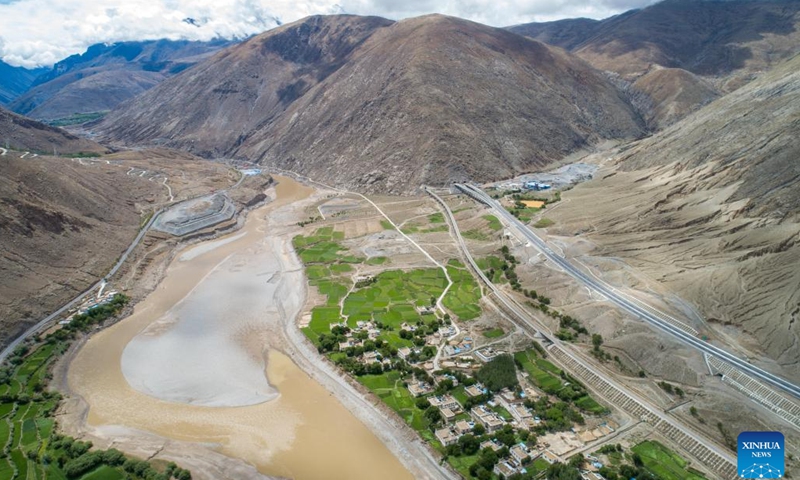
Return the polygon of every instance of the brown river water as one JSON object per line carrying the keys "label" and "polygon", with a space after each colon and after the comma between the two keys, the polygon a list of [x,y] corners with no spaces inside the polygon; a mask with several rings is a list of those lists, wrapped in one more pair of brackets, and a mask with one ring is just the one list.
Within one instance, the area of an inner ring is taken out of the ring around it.
{"label": "brown river water", "polygon": [[[271,259],[283,283],[303,280],[300,271],[287,272],[285,259],[274,260],[282,254],[278,246],[286,244],[267,237],[270,216],[282,207],[306,198],[314,191],[287,178],[278,177],[277,200],[250,213],[243,229],[220,240],[213,249],[203,245],[190,247],[186,251],[198,248],[199,254],[177,255],[157,289],[136,306],[131,316],[93,336],[77,354],[69,367],[68,380],[71,390],[85,399],[89,406],[88,424],[95,427],[120,426],[151,432],[166,438],[217,445],[216,449],[225,455],[246,461],[265,474],[300,479],[410,479],[411,475],[376,436],[324,388],[296,366],[289,357],[274,349],[266,350],[269,339],[257,328],[260,318],[246,324],[253,334],[239,345],[268,379],[267,392],[263,389],[242,406],[220,406],[205,398],[205,405],[173,400],[182,397],[171,392],[161,395],[172,373],[162,376],[152,393],[143,375],[154,370],[137,369],[136,359],[146,358],[145,342],[174,333],[183,322],[195,322],[189,313],[194,301],[202,311],[203,283],[220,275],[235,274],[249,259]],[[208,345],[205,335],[221,335],[218,331],[207,331],[207,319],[182,341]],[[154,352],[168,371],[171,360],[180,359],[181,343],[171,343],[173,352],[160,350]],[[224,297],[233,307],[239,299],[239,290],[232,288]],[[133,351],[123,373],[123,353],[130,344]],[[198,389],[196,371],[192,375],[194,392]],[[290,282],[286,291],[303,291]],[[278,320],[268,318],[263,324],[280,324]],[[184,388],[183,379],[176,379],[177,389]],[[271,398],[254,405],[252,398]],[[215,389],[211,388],[203,393],[215,397]],[[233,284],[241,289],[241,276]],[[215,373],[209,373],[208,381],[213,383]],[[231,351],[231,343],[219,347]],[[266,342],[254,347],[254,340]],[[227,352],[225,358],[241,352]],[[213,358],[215,350],[207,353]]]}

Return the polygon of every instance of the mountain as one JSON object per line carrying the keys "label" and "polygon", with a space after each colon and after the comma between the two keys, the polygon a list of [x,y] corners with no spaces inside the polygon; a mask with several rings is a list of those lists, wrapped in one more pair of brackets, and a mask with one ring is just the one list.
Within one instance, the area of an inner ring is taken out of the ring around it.
{"label": "mountain", "polygon": [[[703,0],[667,0],[642,9],[630,11],[604,20],[570,19],[553,22],[527,24],[507,27],[511,31],[567,49],[599,69],[616,73],[624,80],[635,85],[633,89],[645,96],[643,113],[652,129],[663,128],[713,100],[723,93],[730,92],[752,80],[758,74],[800,52],[800,0],[735,0],[725,1]],[[658,91],[653,93],[653,82],[658,83]]]}
{"label": "mountain", "polygon": [[443,184],[451,180],[503,178],[544,165],[603,140],[639,137],[643,132],[643,121],[606,76],[564,51],[503,30],[437,14],[395,22],[378,17],[338,16],[310,17],[263,34],[215,55],[212,59],[174,77],[111,112],[96,129],[103,139],[131,144],[157,144],[183,148],[203,156],[244,158],[296,171],[344,186],[375,191],[408,192],[423,183]]}
{"label": "mountain", "polygon": [[0,146],[13,150],[43,153],[52,153],[54,148],[59,153],[67,154],[90,153],[105,153],[106,148],[92,141],[74,135],[62,129],[53,127],[42,123],[16,114],[0,107]]}
{"label": "mountain", "polygon": [[549,232],[566,240],[579,233],[597,247],[589,256],[621,259],[694,306],[707,320],[705,333],[712,338],[725,337],[747,349],[754,361],[800,379],[800,268],[800,142],[800,54],[743,87],[711,103],[680,122],[616,155],[613,162],[588,182],[563,195],[570,200],[549,214],[558,226]]}
{"label": "mountain", "polygon": [[151,88],[167,78],[186,69],[232,43],[224,39],[208,42],[156,40],[152,41],[126,42],[111,44],[99,44],[89,47],[85,53],[71,56],[57,63],[50,71],[39,76],[31,88],[8,106],[16,112],[36,118],[49,120],[68,117],[74,114],[108,111],[123,101],[133,97]]}
{"label": "mountain", "polygon": [[641,109],[648,125],[654,130],[660,130],[676,122],[705,105],[720,97],[722,93],[709,81],[680,68],[665,68],[655,67],[635,80],[631,85],[633,89],[645,95],[647,103],[646,108]]}
{"label": "mountain", "polygon": [[31,87],[35,80],[46,69],[34,69],[30,70],[22,67],[14,67],[0,60],[0,105],[6,105],[25,92]]}
{"label": "mountain", "polygon": [[749,73],[767,68],[791,57],[800,50],[800,0],[767,0],[763,1],[743,0],[718,1],[698,0],[665,0],[643,9],[630,11],[601,21],[576,19],[545,23],[536,23],[513,26],[509,30],[568,49],[600,69],[614,71],[626,77],[637,77],[656,65],[669,68],[681,68],[697,75],[724,76],[741,71]]}

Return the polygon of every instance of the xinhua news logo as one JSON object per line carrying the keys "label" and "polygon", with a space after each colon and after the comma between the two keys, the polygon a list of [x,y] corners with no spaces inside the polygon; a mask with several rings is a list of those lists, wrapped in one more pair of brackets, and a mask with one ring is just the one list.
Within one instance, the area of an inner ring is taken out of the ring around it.
{"label": "xinhua news logo", "polygon": [[767,479],[784,478],[784,435],[779,432],[742,432],[738,437],[738,470],[740,478],[749,479]]}

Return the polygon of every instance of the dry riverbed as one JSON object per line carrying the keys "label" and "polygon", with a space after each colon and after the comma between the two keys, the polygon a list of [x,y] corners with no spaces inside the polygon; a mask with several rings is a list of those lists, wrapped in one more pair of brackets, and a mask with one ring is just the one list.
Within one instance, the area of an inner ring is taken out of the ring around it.
{"label": "dry riverbed", "polygon": [[[319,194],[287,178],[280,178],[275,201],[250,213],[243,229],[224,238],[193,246],[176,256],[157,289],[136,305],[133,315],[91,337],[74,355],[67,374],[68,387],[74,396],[60,421],[67,433],[84,435],[140,455],[174,459],[193,469],[194,478],[255,478],[260,474],[301,479],[348,479],[371,478],[410,479],[409,465],[417,478],[430,477],[422,459],[427,453],[417,440],[395,436],[387,419],[335,374],[306,344],[293,323],[305,299],[305,278],[290,243],[303,208]],[[289,356],[297,358],[305,373]]]}

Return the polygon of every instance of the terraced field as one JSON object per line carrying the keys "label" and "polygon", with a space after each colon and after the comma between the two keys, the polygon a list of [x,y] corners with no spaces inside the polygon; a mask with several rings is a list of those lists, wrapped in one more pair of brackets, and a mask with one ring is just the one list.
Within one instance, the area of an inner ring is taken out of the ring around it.
{"label": "terraced field", "polygon": [[[447,285],[447,280],[442,270],[437,268],[420,268],[409,270],[387,270],[355,284],[352,277],[353,265],[362,263],[380,266],[388,261],[385,256],[368,260],[350,255],[331,226],[317,229],[311,236],[296,236],[292,243],[305,265],[309,284],[317,287],[320,293],[326,296],[326,303],[312,308],[310,324],[303,331],[315,343],[321,334],[329,333],[331,324],[344,322],[353,329],[360,321],[375,321],[385,326],[385,331],[381,338],[396,348],[412,345],[411,341],[402,338],[396,333],[403,323],[413,324],[434,320],[436,316],[424,310],[435,306],[436,301],[442,294]],[[468,270],[457,260],[451,260],[447,266],[448,273],[454,283],[443,299],[444,306],[460,320],[471,320],[481,315],[479,302],[481,295],[480,288]],[[436,224],[440,219],[434,214],[427,219]]]}
{"label": "terraced field", "polygon": [[471,320],[480,316],[481,311],[479,303],[481,296],[481,291],[479,286],[472,275],[460,261],[454,259],[449,261],[447,267],[448,273],[453,283],[453,285],[443,299],[444,306],[455,314],[461,321]]}
{"label": "terraced field", "polygon": [[[55,422],[53,414],[61,397],[57,392],[48,391],[49,367],[69,346],[65,328],[57,335],[51,335],[43,343],[33,346],[24,346],[13,354],[8,365],[0,370],[0,444],[3,448],[0,454],[0,480],[78,479],[83,480],[103,480],[156,478],[177,478],[184,480],[191,478],[189,472],[178,468],[169,476],[152,467],[149,462],[126,458],[121,452],[114,450],[98,451],[90,449],[92,444],[76,441],[69,437],[64,437],[54,432]],[[106,312],[109,316],[117,311],[112,309]]]}
{"label": "terraced field", "polygon": [[[539,356],[535,350],[526,350],[528,351],[517,352],[514,356],[517,363],[528,373],[534,384],[547,393],[558,395],[559,391],[566,387],[566,383],[562,376],[564,372],[547,360]],[[588,394],[572,400],[572,403],[581,410],[596,415],[601,415],[607,413],[607,409],[601,405]]]}

